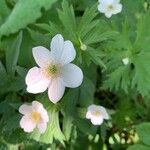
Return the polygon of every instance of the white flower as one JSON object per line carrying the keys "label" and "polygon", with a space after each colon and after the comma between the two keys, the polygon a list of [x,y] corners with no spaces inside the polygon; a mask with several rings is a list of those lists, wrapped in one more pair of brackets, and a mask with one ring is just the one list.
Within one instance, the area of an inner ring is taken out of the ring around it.
{"label": "white flower", "polygon": [[21,129],[22,128],[23,128],[25,132],[31,132],[37,127],[40,133],[44,133],[47,127],[47,124],[49,120],[48,114],[46,110],[45,109],[42,104],[36,101],[34,101],[33,100],[32,105],[30,105],[24,104],[19,107],[19,112],[24,115],[23,116],[20,122]]}
{"label": "white flower", "polygon": [[66,87],[74,88],[80,86],[82,82],[83,78],[83,74],[81,69],[77,66],[71,63],[75,58],[76,54],[76,52],[73,45],[71,41],[64,41],[63,37],[59,34],[55,35],[57,36],[54,36],[51,42],[51,51],[41,46],[36,47],[32,50],[34,58],[39,67],[35,67],[31,68],[28,72],[25,80],[27,85],[27,91],[34,94],[43,92],[47,90],[48,88],[48,94],[49,98],[53,103],[57,103],[62,97],[64,93]]}
{"label": "white flower", "polygon": [[109,18],[113,15],[121,12],[122,10],[122,4],[120,4],[120,0],[99,0],[100,5],[99,3],[98,8],[98,10],[102,13],[104,13],[107,18]]}
{"label": "white flower", "polygon": [[104,119],[108,120],[109,118],[108,112],[107,114],[105,107],[104,109],[104,107],[92,104],[92,106],[91,104],[88,108],[88,110],[86,114],[86,118],[91,120],[92,124],[95,125],[101,125],[103,123]]}
{"label": "white flower", "polygon": [[127,57],[125,58],[123,58],[122,61],[124,65],[128,65],[129,61],[129,58]]}

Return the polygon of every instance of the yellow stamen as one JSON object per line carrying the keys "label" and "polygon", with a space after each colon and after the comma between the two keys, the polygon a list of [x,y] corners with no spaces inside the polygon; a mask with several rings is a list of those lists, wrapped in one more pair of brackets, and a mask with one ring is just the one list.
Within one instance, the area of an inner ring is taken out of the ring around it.
{"label": "yellow stamen", "polygon": [[93,115],[97,117],[101,115],[101,112],[99,111],[93,111],[92,114]]}
{"label": "yellow stamen", "polygon": [[48,69],[49,73],[53,75],[56,74],[57,74],[58,70],[57,66],[56,65],[52,65],[48,67]]}
{"label": "yellow stamen", "polygon": [[113,7],[110,3],[110,5],[108,5],[108,9],[111,10],[113,9]]}
{"label": "yellow stamen", "polygon": [[40,113],[36,112],[32,112],[31,114],[31,118],[33,122],[37,123],[40,122],[41,118],[41,117]]}
{"label": "yellow stamen", "polygon": [[49,78],[50,77],[57,77],[59,74],[59,66],[57,65],[50,65],[47,67],[42,69],[44,75]]}

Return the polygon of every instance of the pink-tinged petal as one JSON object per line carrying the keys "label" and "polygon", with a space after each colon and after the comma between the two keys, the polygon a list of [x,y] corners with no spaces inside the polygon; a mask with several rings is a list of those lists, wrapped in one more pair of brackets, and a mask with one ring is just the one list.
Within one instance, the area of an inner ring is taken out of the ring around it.
{"label": "pink-tinged petal", "polygon": [[25,132],[32,132],[36,126],[36,123],[35,123],[30,119],[29,115],[24,115],[26,116],[23,116],[20,122],[21,129],[22,128],[23,128]]}
{"label": "pink-tinged petal", "polygon": [[60,58],[60,62],[62,65],[67,64],[71,62],[75,59],[76,53],[75,49],[71,41],[65,41],[64,44],[63,50]]}
{"label": "pink-tinged petal", "polygon": [[89,110],[86,114],[86,118],[89,119],[91,118],[91,112]]}
{"label": "pink-tinged petal", "polygon": [[92,124],[95,125],[101,125],[103,122],[103,117],[92,117],[91,120]]}
{"label": "pink-tinged petal", "polygon": [[64,93],[65,89],[65,86],[64,86],[61,78],[54,78],[51,83],[48,89],[48,94],[50,101],[54,102],[52,103],[57,103],[62,97]]}
{"label": "pink-tinged petal", "polygon": [[74,88],[80,86],[83,80],[83,75],[82,71],[79,67],[75,65],[70,63],[71,64],[64,65],[61,70],[62,76],[63,81],[65,86],[67,87]]}
{"label": "pink-tinged petal", "polygon": [[47,88],[50,82],[50,79],[48,78],[45,77],[47,76],[44,76],[40,68],[36,67],[32,67],[34,68],[31,68],[28,72],[26,76],[25,81],[27,85],[27,91],[30,93],[35,93],[33,94],[44,92]]}
{"label": "pink-tinged petal", "polygon": [[19,112],[24,115],[27,114],[29,114],[32,110],[32,106],[31,106],[24,104],[19,107]]}
{"label": "pink-tinged petal", "polygon": [[41,116],[43,121],[47,123],[49,120],[48,111],[47,113],[46,109],[43,109],[41,113],[40,111]]}
{"label": "pink-tinged petal", "polygon": [[99,106],[93,104],[88,107],[88,111],[94,111],[98,110],[98,108]]}
{"label": "pink-tinged petal", "polygon": [[109,119],[109,116],[105,108],[101,106],[99,106],[99,110],[102,114],[103,118],[107,120]]}
{"label": "pink-tinged petal", "polygon": [[49,64],[54,61],[54,59],[51,54],[49,50],[44,47],[40,46],[36,47],[35,46],[32,50],[33,56],[36,62],[40,67],[44,67],[48,65]]}
{"label": "pink-tinged petal", "polygon": [[43,122],[41,124],[40,122],[37,126],[38,129],[41,134],[42,134],[46,131],[47,127],[47,123]]}
{"label": "pink-tinged petal", "polygon": [[32,107],[34,111],[40,112],[43,111],[44,107],[43,106],[40,102],[36,101],[33,101],[32,103]]}
{"label": "pink-tinged petal", "polygon": [[50,48],[51,46],[51,54],[56,58],[54,59],[59,60],[61,56],[63,49],[64,44],[64,40],[62,36],[63,35],[58,34],[56,35],[52,38],[51,44]]}
{"label": "pink-tinged petal", "polygon": [[57,35],[53,37],[51,44],[51,53],[56,60],[57,61],[62,65],[69,63],[75,59],[76,53],[76,52],[73,45],[71,41],[64,41],[63,37],[61,36],[63,35],[58,34]]}

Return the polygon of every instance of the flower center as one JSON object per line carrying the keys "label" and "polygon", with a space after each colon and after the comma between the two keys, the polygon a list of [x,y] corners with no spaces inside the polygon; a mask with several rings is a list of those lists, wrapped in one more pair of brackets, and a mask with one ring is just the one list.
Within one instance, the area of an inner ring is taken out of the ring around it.
{"label": "flower center", "polygon": [[32,112],[31,114],[31,118],[33,122],[38,123],[40,122],[41,118],[41,117],[40,113],[36,112]]}
{"label": "flower center", "polygon": [[49,74],[55,75],[56,73],[57,75],[58,69],[56,65],[52,65],[48,67],[48,70]]}
{"label": "flower center", "polygon": [[113,10],[113,5],[111,4],[109,5],[108,6],[108,10]]}
{"label": "flower center", "polygon": [[93,115],[97,117],[98,117],[102,114],[101,113],[100,111],[93,111],[92,114]]}
{"label": "flower center", "polygon": [[48,67],[44,68],[43,69],[43,73],[46,77],[50,78],[48,77],[57,77],[59,74],[59,66],[57,65],[50,65]]}

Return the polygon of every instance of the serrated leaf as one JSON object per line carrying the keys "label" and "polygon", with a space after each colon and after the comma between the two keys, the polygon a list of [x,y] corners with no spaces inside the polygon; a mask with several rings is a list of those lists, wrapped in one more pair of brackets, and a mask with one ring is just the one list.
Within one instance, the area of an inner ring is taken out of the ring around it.
{"label": "serrated leaf", "polygon": [[[96,10],[97,4],[96,4],[91,7],[86,9],[82,17],[78,26],[78,31],[79,37],[82,37],[80,38],[84,37],[85,34],[94,27],[97,23],[97,21],[95,22],[96,21],[92,22],[92,21],[97,15],[99,13],[96,12],[97,8]],[[92,25],[94,22],[94,26]]]}
{"label": "serrated leaf", "polygon": [[69,3],[65,0],[63,0],[62,5],[62,9],[64,10],[60,11],[62,10],[58,10],[58,14],[59,18],[61,21],[64,27],[65,27],[65,31],[70,39],[73,41],[75,41],[77,37],[76,34],[76,22],[75,17],[74,10],[72,6],[73,5],[69,6]]}
{"label": "serrated leaf", "polygon": [[132,82],[132,87],[136,87],[139,93],[140,93],[144,96],[149,94],[150,92],[150,85],[149,87],[150,81],[150,77],[149,79],[150,73],[150,61],[149,63],[150,58],[150,54],[145,52],[146,53],[142,53],[138,55],[137,55],[133,58],[133,62],[135,67],[134,76]]}

